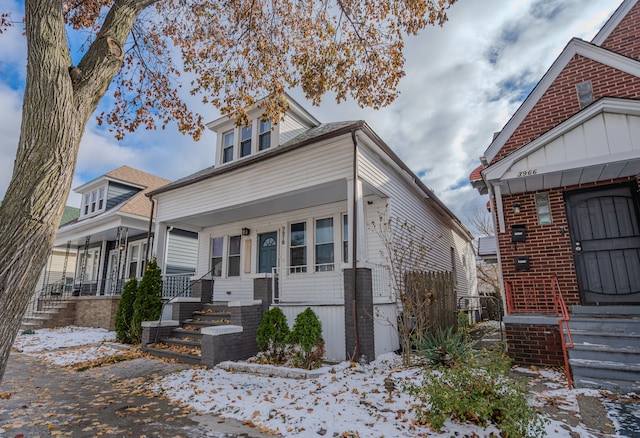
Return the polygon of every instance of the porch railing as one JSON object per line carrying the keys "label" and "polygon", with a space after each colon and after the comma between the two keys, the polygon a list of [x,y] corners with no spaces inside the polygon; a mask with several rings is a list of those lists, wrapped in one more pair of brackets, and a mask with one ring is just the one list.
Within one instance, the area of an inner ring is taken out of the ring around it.
{"label": "porch railing", "polygon": [[565,301],[558,283],[557,276],[553,275],[548,277],[526,278],[505,281],[505,292],[508,310],[508,314],[519,313],[552,314],[559,317],[558,322],[565,369],[568,382],[569,389],[573,388],[567,350],[574,347],[574,345],[569,325],[570,315]]}

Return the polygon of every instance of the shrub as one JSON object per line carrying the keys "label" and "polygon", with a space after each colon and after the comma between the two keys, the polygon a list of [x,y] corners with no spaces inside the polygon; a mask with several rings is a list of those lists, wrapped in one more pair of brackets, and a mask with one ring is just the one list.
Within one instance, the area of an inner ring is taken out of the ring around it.
{"label": "shrub", "polygon": [[125,285],[119,301],[115,320],[115,328],[117,340],[124,343],[131,343],[133,342],[132,338],[131,327],[135,301],[138,284],[136,278],[131,278]]}
{"label": "shrub", "polygon": [[285,315],[279,307],[274,307],[264,313],[261,323],[257,330],[257,335],[256,339],[259,349],[269,363],[275,364],[279,364],[285,361],[288,346],[287,339],[289,335],[289,329]]}
{"label": "shrub", "polygon": [[427,373],[421,385],[410,385],[405,388],[411,394],[417,397],[422,402],[416,405],[416,415],[418,420],[429,424],[436,430],[440,429],[448,417],[462,421],[486,426],[489,421],[500,428],[504,437],[523,437],[532,438],[544,435],[544,421],[539,415],[535,408],[527,403],[523,388],[507,379],[509,367],[508,359],[502,354],[488,358]]}
{"label": "shrub", "polygon": [[452,326],[446,329],[438,328],[435,332],[424,335],[419,341],[417,345],[417,354],[428,360],[429,364],[433,366],[447,366],[460,362],[465,363],[468,359],[471,349],[463,330],[459,330],[454,332]]}
{"label": "shrub", "polygon": [[141,341],[142,329],[140,324],[144,321],[154,321],[160,318],[162,311],[162,300],[161,296],[162,288],[162,279],[160,270],[155,259],[154,259],[147,264],[134,303],[134,310],[132,318],[131,330],[133,342],[137,343]]}
{"label": "shrub", "polygon": [[318,318],[311,308],[308,308],[297,316],[291,333],[289,338],[289,342],[294,345],[294,354],[292,358],[293,365],[300,368],[309,369],[317,368],[321,365],[324,354],[324,341],[322,337],[322,325]]}

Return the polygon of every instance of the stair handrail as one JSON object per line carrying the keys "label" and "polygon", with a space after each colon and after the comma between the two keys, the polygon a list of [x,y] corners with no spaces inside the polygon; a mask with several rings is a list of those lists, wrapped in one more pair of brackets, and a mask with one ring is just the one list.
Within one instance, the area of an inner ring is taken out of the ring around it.
{"label": "stair handrail", "polygon": [[[155,332],[155,336],[154,343],[157,343],[158,336],[163,319],[164,312],[166,304],[170,304],[173,299],[180,297],[183,297],[186,293],[192,287],[185,287],[181,292],[173,297],[169,301],[162,300],[162,304],[160,316],[158,322],[158,326]],[[209,275],[213,272],[215,268],[212,269],[194,281],[199,281],[203,279]]]}
{"label": "stair handrail", "polygon": [[[572,390],[573,386],[568,356],[568,349],[574,348],[574,344],[569,325],[570,315],[561,291],[556,275],[553,275],[551,279],[552,283],[552,289],[556,314],[560,316],[558,320],[560,334],[563,354],[566,377],[569,389]],[[565,329],[566,331],[566,339],[565,336]]]}

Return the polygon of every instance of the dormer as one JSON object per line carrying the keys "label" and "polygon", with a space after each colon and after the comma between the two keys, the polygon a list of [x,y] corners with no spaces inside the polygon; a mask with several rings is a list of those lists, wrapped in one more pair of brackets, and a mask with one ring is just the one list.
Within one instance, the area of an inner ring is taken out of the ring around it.
{"label": "dormer", "polygon": [[[74,191],[82,196],[79,220],[86,219],[125,205],[131,204],[135,195],[143,191],[168,183],[169,181],[127,166],[122,166],[74,189]],[[146,207],[144,207],[142,214],[146,214]]]}
{"label": "dormer", "polygon": [[302,133],[321,124],[321,123],[289,96],[285,95],[289,105],[289,109],[282,120],[273,123],[269,120],[263,120],[263,110],[256,106],[248,111],[249,126],[237,126],[236,120],[228,117],[222,117],[207,124],[208,128],[217,134],[215,167],[223,166],[273,149]]}

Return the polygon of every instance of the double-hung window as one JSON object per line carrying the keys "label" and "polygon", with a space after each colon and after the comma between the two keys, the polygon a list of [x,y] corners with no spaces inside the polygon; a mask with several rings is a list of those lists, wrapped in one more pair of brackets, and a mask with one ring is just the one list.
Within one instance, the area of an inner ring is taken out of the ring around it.
{"label": "double-hung window", "polygon": [[227,269],[227,273],[228,277],[236,277],[240,275],[240,258],[241,236],[230,236],[229,239],[228,258]]}
{"label": "double-hung window", "polygon": [[250,155],[252,150],[252,127],[250,126],[248,127],[243,127],[241,130],[240,154],[241,157],[244,157]]}
{"label": "double-hung window", "polygon": [[307,272],[306,253],[307,249],[306,244],[306,222],[301,222],[297,223],[290,224],[290,273],[294,273]]}
{"label": "double-hung window", "polygon": [[334,271],[334,258],[333,227],[333,218],[325,218],[315,220],[316,227],[315,232],[315,268],[316,272],[329,271]]}
{"label": "double-hung window", "polygon": [[214,277],[221,277],[222,273],[223,247],[224,238],[220,237],[217,237],[212,239],[211,260],[211,270]]}
{"label": "double-hung window", "polygon": [[234,134],[232,130],[228,132],[223,134],[223,163],[229,162],[233,160],[234,138]]}
{"label": "double-hung window", "polygon": [[105,189],[104,187],[94,190],[85,194],[84,197],[83,210],[82,214],[87,215],[103,210],[105,205]]}
{"label": "double-hung window", "polygon": [[260,119],[259,126],[259,150],[261,151],[269,148],[271,144],[271,122],[268,120],[264,121]]}

